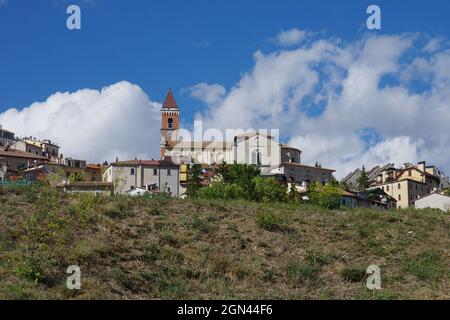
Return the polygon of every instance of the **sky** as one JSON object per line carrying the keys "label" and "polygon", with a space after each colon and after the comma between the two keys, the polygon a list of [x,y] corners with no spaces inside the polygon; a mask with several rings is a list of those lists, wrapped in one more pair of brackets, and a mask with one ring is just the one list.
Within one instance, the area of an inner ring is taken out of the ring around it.
{"label": "sky", "polygon": [[[94,162],[112,161],[116,158],[157,158],[159,153],[159,109],[168,89],[172,88],[180,106],[183,126],[190,129],[195,119],[202,120],[205,128],[278,128],[284,141],[302,149],[302,163],[313,164],[318,160],[323,166],[336,169],[338,178],[358,167],[393,162],[399,166],[406,162],[426,161],[439,166],[450,175],[450,43],[450,3],[444,0],[412,1],[369,1],[229,0],[149,1],[89,0],[77,1],[55,0],[0,0],[0,124],[20,136],[31,135],[59,142],[64,154]],[[381,6],[382,30],[368,30],[366,8],[372,4]],[[67,7],[73,3],[81,7],[81,30],[67,30]]]}

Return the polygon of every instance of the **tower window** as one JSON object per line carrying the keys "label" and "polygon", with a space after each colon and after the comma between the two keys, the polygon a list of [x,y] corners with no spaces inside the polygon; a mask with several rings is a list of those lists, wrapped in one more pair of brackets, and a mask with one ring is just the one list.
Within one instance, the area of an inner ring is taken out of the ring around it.
{"label": "tower window", "polygon": [[168,120],[168,129],[173,129],[173,120],[174,119],[170,118]]}

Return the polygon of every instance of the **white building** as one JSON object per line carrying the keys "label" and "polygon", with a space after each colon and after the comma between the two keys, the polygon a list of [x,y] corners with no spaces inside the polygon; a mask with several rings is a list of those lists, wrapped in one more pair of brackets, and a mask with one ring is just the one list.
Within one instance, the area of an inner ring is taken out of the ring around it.
{"label": "white building", "polygon": [[125,194],[137,188],[142,188],[151,192],[156,192],[167,193],[175,197],[181,196],[179,166],[171,161],[170,157],[167,157],[163,160],[136,160],[111,163],[106,169],[103,175],[103,181],[113,183],[115,194]]}
{"label": "white building", "polygon": [[445,212],[450,212],[450,196],[445,195],[437,193],[434,193],[427,195],[415,201],[415,208],[418,209],[432,208],[441,210]]}

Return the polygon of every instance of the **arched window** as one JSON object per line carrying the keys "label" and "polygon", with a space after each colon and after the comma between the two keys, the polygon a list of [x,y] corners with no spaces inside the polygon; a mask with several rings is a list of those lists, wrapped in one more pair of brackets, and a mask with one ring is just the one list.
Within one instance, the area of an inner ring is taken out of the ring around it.
{"label": "arched window", "polygon": [[173,129],[173,120],[174,119],[170,118],[168,120],[168,129]]}

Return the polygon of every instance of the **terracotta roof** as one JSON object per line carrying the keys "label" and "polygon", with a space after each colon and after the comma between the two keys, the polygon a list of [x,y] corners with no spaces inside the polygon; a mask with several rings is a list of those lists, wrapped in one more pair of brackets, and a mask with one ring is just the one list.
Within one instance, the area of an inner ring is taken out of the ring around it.
{"label": "terracotta roof", "polygon": [[98,164],[88,164],[87,167],[89,169],[101,170],[102,166]]}
{"label": "terracotta roof", "polygon": [[15,150],[11,150],[11,149],[7,151],[3,149],[0,149],[0,156],[7,157],[26,158],[32,159],[47,160],[47,158],[42,156],[36,155],[31,153]]}
{"label": "terracotta roof", "polygon": [[165,157],[165,159],[161,160],[132,160],[128,161],[114,162],[109,165],[116,166],[140,166],[138,165],[147,166],[151,166],[168,165],[175,166],[175,165],[172,161],[171,157]]}
{"label": "terracotta roof", "polygon": [[178,106],[173,94],[172,90],[170,89],[168,92],[162,107],[163,109],[166,108],[174,108],[178,109]]}

